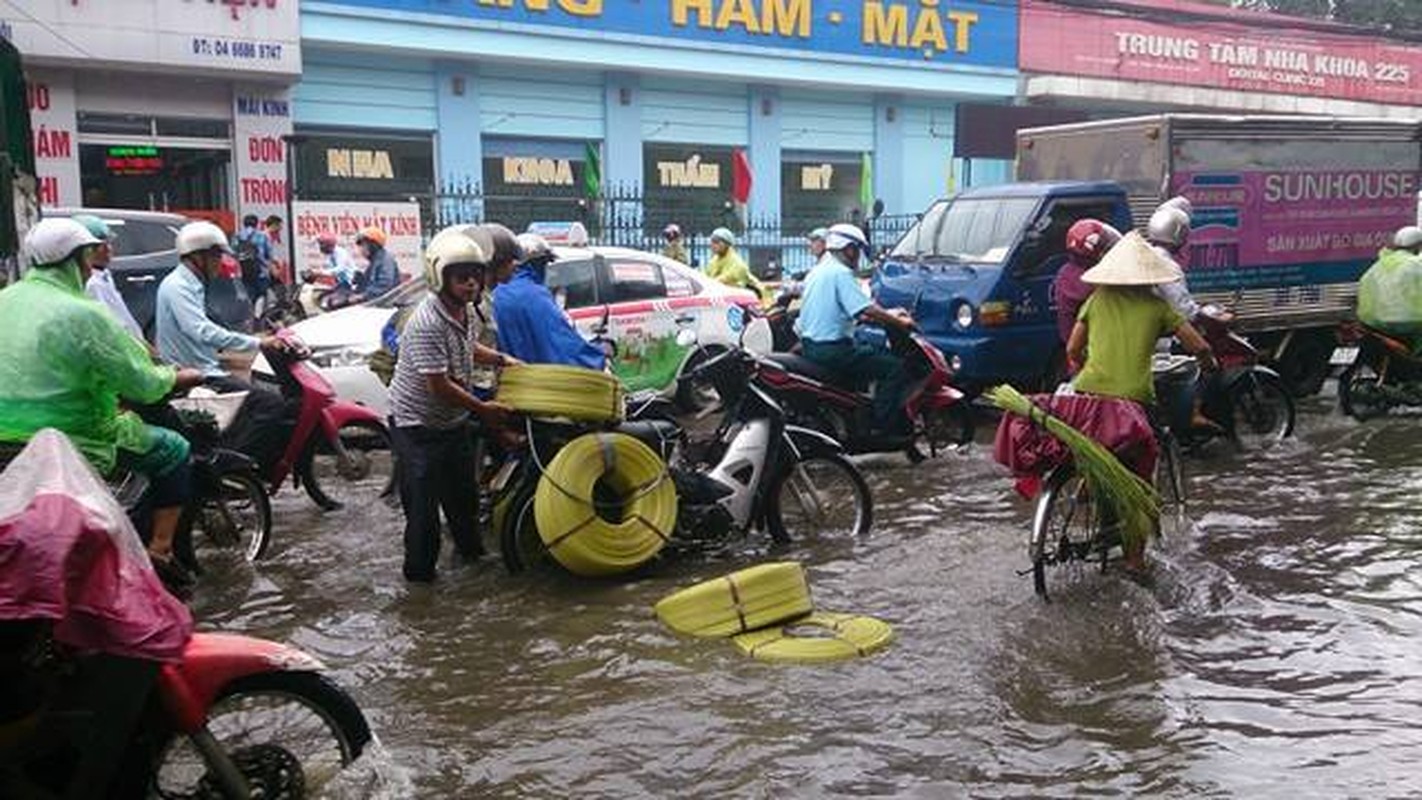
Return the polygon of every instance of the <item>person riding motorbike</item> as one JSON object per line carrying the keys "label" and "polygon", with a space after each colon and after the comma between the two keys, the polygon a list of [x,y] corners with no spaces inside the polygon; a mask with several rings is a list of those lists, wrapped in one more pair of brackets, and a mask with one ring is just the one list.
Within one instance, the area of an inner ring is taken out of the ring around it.
{"label": "person riding motorbike", "polygon": [[259,349],[285,351],[289,345],[276,336],[257,337],[224,328],[210,319],[205,311],[207,283],[219,274],[224,256],[231,252],[224,232],[211,222],[200,221],[187,224],[178,231],[175,244],[181,263],[164,278],[158,289],[155,316],[158,352],[169,363],[190,365],[203,372],[205,385],[221,393],[248,393],[234,421],[224,435],[230,447],[254,458],[267,471],[284,450],[289,415],[283,397],[230,374],[219,357],[221,351],[249,353]]}
{"label": "person riding motorbike", "polygon": [[474,396],[471,381],[475,362],[502,367],[519,363],[517,359],[478,343],[481,323],[469,310],[493,281],[491,258],[463,227],[447,228],[435,236],[426,250],[426,279],[434,291],[414,311],[403,331],[390,392],[393,443],[398,461],[399,491],[405,515],[403,573],[407,581],[421,583],[434,581],[440,545],[440,510],[444,515],[461,558],[474,561],[485,553],[476,528],[478,495],[470,490],[467,477],[474,464],[474,442],[469,427],[470,415],[477,415],[484,426],[506,441],[512,437],[509,408]]}
{"label": "person riding motorbike", "polygon": [[1414,354],[1422,347],[1422,260],[1422,228],[1406,225],[1395,233],[1390,246],[1381,251],[1378,258],[1360,278],[1358,295],[1357,316],[1361,323],[1407,342]]}
{"label": "person riding motorbike", "polygon": [[881,433],[902,433],[908,422],[903,410],[908,378],[901,360],[888,352],[858,344],[854,340],[855,322],[872,322],[908,331],[915,325],[912,317],[904,310],[887,311],[872,301],[862,290],[855,275],[861,258],[869,253],[869,243],[863,231],[851,224],[836,224],[826,232],[826,254],[811,271],[805,283],[797,327],[804,357],[837,375],[848,384],[864,380],[877,382],[874,398],[874,423]]}
{"label": "person riding motorbike", "polygon": [[689,266],[692,264],[685,245],[681,228],[675,223],[670,223],[663,230],[662,234],[666,243],[662,251],[663,256]]}
{"label": "person riding motorbike", "polygon": [[132,315],[115,284],[113,276],[109,268],[112,257],[113,232],[104,221],[93,215],[81,214],[72,218],[84,227],[101,243],[92,249],[89,264],[91,274],[85,285],[85,293],[108,308],[123,328],[140,341],[146,342],[142,329]]}
{"label": "person riding motorbike", "polygon": [[400,272],[395,258],[386,248],[388,237],[384,230],[378,227],[371,226],[364,229],[358,234],[355,243],[361,250],[368,264],[356,281],[357,292],[350,298],[353,304],[378,297],[395,288],[400,283]]}
{"label": "person riding motorbike", "polygon": [[1063,346],[1068,342],[1081,306],[1090,295],[1093,287],[1081,280],[1082,275],[1097,264],[1106,253],[1120,241],[1122,235],[1114,227],[1102,221],[1094,219],[1082,219],[1073,224],[1067,231],[1065,242],[1068,259],[1058,272],[1053,284],[1053,295],[1056,306],[1059,333]]}
{"label": "person riding motorbike", "polygon": [[0,442],[23,443],[43,428],[55,428],[66,434],[101,475],[109,476],[124,468],[146,475],[151,483],[152,518],[148,549],[165,578],[186,584],[188,577],[172,559],[172,549],[181,511],[190,494],[189,444],[173,430],[147,425],[136,415],[119,407],[122,401],[147,405],[203,382],[199,370],[154,365],[146,347],[125,331],[106,309],[84,294],[92,252],[102,242],[74,220],[54,218],[37,223],[26,236],[25,249],[31,268],[24,279],[0,292]]}
{"label": "person riding motorbike", "polygon": [[499,349],[527,363],[561,364],[603,370],[607,359],[602,350],[583,338],[545,284],[547,267],[558,259],[545,239],[537,234],[525,233],[517,237],[525,255],[511,281],[496,288],[493,293],[493,307]]}
{"label": "person riding motorbike", "polygon": [[722,227],[714,230],[711,236],[711,246],[713,257],[707,268],[707,275],[712,279],[730,287],[750,289],[763,300],[765,299],[765,288],[753,274],[736,250],[736,237],[729,229]]}

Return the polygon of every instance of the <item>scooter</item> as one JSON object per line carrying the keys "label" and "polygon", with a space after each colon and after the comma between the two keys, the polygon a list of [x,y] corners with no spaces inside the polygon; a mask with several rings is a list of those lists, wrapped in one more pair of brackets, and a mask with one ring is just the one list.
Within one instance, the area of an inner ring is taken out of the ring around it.
{"label": "scooter", "polygon": [[1174,425],[1186,449],[1195,448],[1215,438],[1225,438],[1246,449],[1252,449],[1288,438],[1294,431],[1296,416],[1295,403],[1278,373],[1263,364],[1261,354],[1247,339],[1231,330],[1222,309],[1207,305],[1194,319],[1220,365],[1220,371],[1206,377],[1201,386],[1201,412],[1221,426],[1217,429]]}
{"label": "scooter", "polygon": [[366,406],[339,400],[330,382],[308,363],[312,351],[293,334],[285,330],[276,334],[288,345],[284,351],[265,354],[282,395],[291,404],[300,404],[294,419],[289,421],[290,434],[284,451],[264,476],[273,495],[290,476],[322,510],[330,511],[390,494],[393,484],[393,460],[390,436],[384,419]]}
{"label": "scooter", "polygon": [[1412,347],[1401,339],[1359,323],[1349,323],[1340,330],[1340,345],[1331,360],[1333,364],[1345,367],[1338,379],[1339,400],[1342,411],[1360,421],[1382,416],[1395,407],[1422,407],[1422,359],[1413,353]]}
{"label": "scooter", "polygon": [[[0,796],[40,798],[79,797],[205,797],[236,798],[314,796],[362,752],[372,738],[365,717],[349,695],[321,674],[323,667],[313,656],[285,645],[240,636],[194,633],[188,611],[164,593],[142,555],[142,545],[117,504],[66,438],[50,430],[40,433],[0,477],[6,488],[0,536],[19,557],[0,563],[0,582],[17,589],[0,622]],[[43,567],[64,564],[58,572]]]}
{"label": "scooter", "polygon": [[[863,536],[872,526],[872,497],[866,482],[838,442],[823,433],[790,424],[783,408],[772,394],[766,376],[779,368],[740,345],[715,353],[700,348],[693,330],[685,327],[677,337],[683,347],[697,346],[703,359],[681,379],[702,382],[713,389],[725,414],[708,437],[697,437],[679,424],[676,403],[651,391],[628,398],[628,420],[614,429],[642,440],[666,459],[678,493],[679,511],[671,542],[682,548],[703,548],[763,528],[777,544],[834,535]],[[518,573],[551,560],[534,521],[534,496],[546,465],[561,445],[587,432],[587,428],[533,420],[528,421],[528,451],[509,460],[494,479],[494,524],[508,571]]]}

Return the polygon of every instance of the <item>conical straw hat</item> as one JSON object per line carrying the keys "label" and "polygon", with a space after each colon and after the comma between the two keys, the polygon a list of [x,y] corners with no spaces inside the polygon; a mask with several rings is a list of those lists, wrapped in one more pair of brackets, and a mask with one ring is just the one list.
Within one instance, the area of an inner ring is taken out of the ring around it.
{"label": "conical straw hat", "polygon": [[1167,284],[1184,278],[1179,268],[1156,252],[1138,231],[1131,231],[1107,253],[1097,265],[1084,273],[1081,278],[1084,282],[1096,285],[1130,286]]}

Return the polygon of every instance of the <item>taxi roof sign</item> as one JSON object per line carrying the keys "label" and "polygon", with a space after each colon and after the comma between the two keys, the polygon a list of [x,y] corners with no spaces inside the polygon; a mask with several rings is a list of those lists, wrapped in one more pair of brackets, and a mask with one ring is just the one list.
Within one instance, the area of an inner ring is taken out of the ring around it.
{"label": "taxi roof sign", "polygon": [[551,244],[575,247],[586,247],[589,242],[589,237],[586,227],[580,222],[534,222],[529,225],[527,231],[541,236]]}

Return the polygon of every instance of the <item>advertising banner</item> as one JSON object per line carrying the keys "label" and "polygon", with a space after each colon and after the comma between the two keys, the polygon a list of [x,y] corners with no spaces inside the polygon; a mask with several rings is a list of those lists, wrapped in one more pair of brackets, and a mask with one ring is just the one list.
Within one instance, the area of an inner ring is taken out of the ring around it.
{"label": "advertising banner", "polygon": [[1199,6],[1227,18],[1171,22],[1147,12],[1153,3],[1143,3],[1142,14],[1126,14],[1059,5],[1043,0],[1021,0],[1021,71],[1209,87],[1248,92],[1267,92],[1399,105],[1422,105],[1422,47],[1354,34],[1289,28],[1286,17]]}
{"label": "advertising banner", "polygon": [[76,207],[82,205],[82,198],[77,125],[76,97],[72,75],[64,72],[29,71],[27,88],[33,136],[38,195],[42,207]]}
{"label": "advertising banner", "polygon": [[[1172,190],[1189,198],[1195,207],[1190,245],[1191,289],[1207,291],[1219,284],[1250,286],[1283,286],[1322,281],[1355,279],[1360,265],[1372,262],[1398,229],[1416,219],[1419,173],[1408,170],[1322,170],[1178,173]],[[1349,271],[1347,275],[1325,275],[1329,269]]]}
{"label": "advertising banner", "polygon": [[409,277],[422,275],[421,209],[417,203],[382,202],[319,202],[297,201],[293,204],[294,224],[291,229],[296,237],[298,274],[311,269],[325,268],[325,259],[319,250],[316,239],[323,232],[337,235],[338,246],[347,248],[361,268],[365,267],[363,256],[355,245],[355,238],[362,229],[371,226],[381,228],[388,236],[386,248],[395,258],[403,276]]}
{"label": "advertising banner", "polygon": [[[283,217],[287,214],[286,145],[282,138],[292,132],[289,93],[284,89],[257,86],[235,88],[233,113],[235,148],[234,157],[237,176],[237,221],[252,213],[264,220],[272,215]],[[288,245],[283,241],[276,243],[277,273],[287,277]],[[289,223],[281,235],[290,235]]]}
{"label": "advertising banner", "polygon": [[743,50],[774,50],[820,53],[836,58],[893,59],[930,67],[966,65],[1012,69],[1017,65],[1017,13],[1012,4],[985,0],[670,0],[649,3],[638,0],[506,0],[451,3],[446,0],[332,0],[338,4],[372,9],[461,18],[486,27],[515,31],[520,28],[600,39],[625,39]]}
{"label": "advertising banner", "polygon": [[0,5],[0,32],[13,42],[28,61],[37,58],[95,65],[102,64],[126,64],[148,68],[160,65],[299,77],[301,70],[298,0],[7,0]]}

